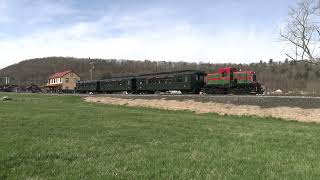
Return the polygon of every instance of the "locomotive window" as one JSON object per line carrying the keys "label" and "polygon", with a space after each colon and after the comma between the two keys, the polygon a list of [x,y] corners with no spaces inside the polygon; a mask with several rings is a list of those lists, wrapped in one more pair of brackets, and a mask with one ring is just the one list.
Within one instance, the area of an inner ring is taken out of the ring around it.
{"label": "locomotive window", "polygon": [[178,82],[183,82],[182,76],[178,76],[177,81]]}
{"label": "locomotive window", "polygon": [[185,76],[185,82],[188,82],[188,76]]}
{"label": "locomotive window", "polygon": [[223,71],[222,73],[222,77],[226,77],[226,71]]}

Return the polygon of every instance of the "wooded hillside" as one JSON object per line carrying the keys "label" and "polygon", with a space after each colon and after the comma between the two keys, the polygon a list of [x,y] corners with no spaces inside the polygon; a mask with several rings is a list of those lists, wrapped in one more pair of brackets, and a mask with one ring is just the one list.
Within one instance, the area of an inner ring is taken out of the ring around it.
{"label": "wooded hillside", "polygon": [[[94,68],[93,79],[101,79],[108,78],[112,76],[132,75],[144,73],[191,69],[199,69],[208,72],[216,71],[220,67],[224,67],[229,66],[238,67],[243,70],[253,70],[257,72],[258,80],[269,89],[281,89],[285,91],[304,91],[320,93],[320,66],[307,63],[290,61],[278,62],[271,60],[268,62],[263,62],[248,64],[221,64],[199,63],[173,62],[156,62],[147,60],[143,61],[123,60],[82,59],[67,57],[49,57],[23,61],[0,70],[0,77],[10,76],[11,80],[11,84],[20,85],[28,85],[33,83],[39,85],[44,85],[48,76],[56,72],[71,69],[78,73],[83,80],[90,79],[90,70],[91,66],[88,62],[94,62]],[[0,84],[4,84],[4,80],[2,77]]]}

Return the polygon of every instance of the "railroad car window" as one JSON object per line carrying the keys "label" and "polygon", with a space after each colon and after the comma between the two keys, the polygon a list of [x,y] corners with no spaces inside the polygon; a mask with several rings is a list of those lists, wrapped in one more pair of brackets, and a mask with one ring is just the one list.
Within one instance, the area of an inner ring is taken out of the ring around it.
{"label": "railroad car window", "polygon": [[185,76],[185,82],[188,82],[188,76]]}
{"label": "railroad car window", "polygon": [[178,76],[177,81],[178,82],[183,82],[182,76]]}
{"label": "railroad car window", "polygon": [[128,81],[128,85],[130,86],[131,85],[131,81],[129,79]]}
{"label": "railroad car window", "polygon": [[199,75],[199,80],[202,81],[204,80],[204,76],[203,75]]}

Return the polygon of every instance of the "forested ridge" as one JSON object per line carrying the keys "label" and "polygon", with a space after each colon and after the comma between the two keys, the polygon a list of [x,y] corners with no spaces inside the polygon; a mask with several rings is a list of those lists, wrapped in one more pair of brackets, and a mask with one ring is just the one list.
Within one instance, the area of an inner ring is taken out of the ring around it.
{"label": "forested ridge", "polygon": [[[67,57],[48,57],[46,58],[42,58],[27,60],[21,62],[17,64],[12,65],[0,70],[0,77],[10,76],[11,84],[20,85],[27,85],[31,84],[42,85],[46,83],[47,77],[56,72],[72,69],[73,70],[80,75],[82,80],[90,79],[90,68],[92,68],[92,64],[94,64],[93,76],[94,79],[103,79],[111,77],[129,75],[133,75],[145,73],[159,72],[179,70],[194,69],[204,70],[209,73],[217,70],[218,68],[231,66],[240,68],[242,70],[253,70],[257,72],[258,80],[269,89],[273,90],[277,89],[281,89],[286,92],[291,91],[305,91],[320,93],[320,65],[318,65],[302,62],[290,61],[286,60],[282,62],[275,61],[271,59],[267,62],[261,61],[257,63],[245,64],[230,64],[196,63],[178,62],[152,61],[146,60],[142,61],[109,59],[105,60],[101,59],[90,59]],[[1,78],[0,84],[4,84],[4,78]]]}

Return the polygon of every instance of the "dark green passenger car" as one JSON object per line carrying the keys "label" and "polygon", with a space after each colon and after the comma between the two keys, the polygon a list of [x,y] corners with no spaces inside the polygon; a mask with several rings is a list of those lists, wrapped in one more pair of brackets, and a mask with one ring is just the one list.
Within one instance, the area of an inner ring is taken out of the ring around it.
{"label": "dark green passenger car", "polygon": [[100,92],[103,93],[113,93],[120,92],[135,93],[136,89],[136,82],[135,77],[117,77],[115,78],[114,78],[102,80],[99,81],[100,85]]}
{"label": "dark green passenger car", "polygon": [[99,81],[95,80],[91,81],[87,80],[85,81],[78,81],[76,84],[76,92],[81,93],[90,93],[90,92],[94,93],[98,93],[100,88],[99,83],[100,85]]}
{"label": "dark green passenger car", "polygon": [[184,71],[180,71],[160,73],[148,74],[140,75],[136,77],[136,88],[137,93],[147,93],[164,92],[173,90],[180,91],[183,93],[189,93],[198,94],[203,86],[205,73],[204,71],[192,70],[186,70]]}

